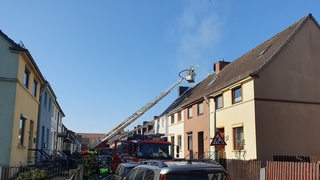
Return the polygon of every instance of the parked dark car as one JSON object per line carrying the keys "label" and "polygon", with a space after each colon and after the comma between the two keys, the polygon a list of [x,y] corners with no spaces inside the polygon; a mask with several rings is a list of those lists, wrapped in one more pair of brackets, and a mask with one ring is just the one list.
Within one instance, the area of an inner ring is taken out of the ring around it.
{"label": "parked dark car", "polygon": [[226,171],[223,166],[212,160],[200,160],[178,161],[166,162],[156,161],[147,161],[142,165],[137,166],[131,170],[127,176],[126,180],[227,180],[231,179]]}

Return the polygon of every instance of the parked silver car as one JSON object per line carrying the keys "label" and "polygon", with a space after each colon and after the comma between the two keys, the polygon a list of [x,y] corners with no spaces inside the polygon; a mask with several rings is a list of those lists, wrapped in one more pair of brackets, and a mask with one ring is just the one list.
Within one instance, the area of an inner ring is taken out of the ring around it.
{"label": "parked silver car", "polygon": [[199,160],[177,161],[167,162],[155,161],[151,160],[149,161],[145,161],[143,165],[137,166],[131,170],[127,176],[126,180],[178,180],[176,179],[183,180],[227,180],[231,179],[227,172],[221,165],[216,162],[212,160]]}
{"label": "parked silver car", "polygon": [[136,163],[121,163],[117,168],[117,169],[114,174],[112,174],[106,177],[104,180],[122,180],[126,179],[127,174],[135,167],[140,164]]}

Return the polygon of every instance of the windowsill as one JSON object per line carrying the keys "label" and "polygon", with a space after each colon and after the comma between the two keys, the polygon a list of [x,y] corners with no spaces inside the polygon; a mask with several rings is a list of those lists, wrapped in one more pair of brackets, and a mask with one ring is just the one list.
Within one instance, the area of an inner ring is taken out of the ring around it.
{"label": "windowsill", "polygon": [[26,147],[26,146],[18,144],[17,147],[19,149],[25,149]]}
{"label": "windowsill", "polygon": [[242,100],[237,101],[235,103],[235,101],[231,103],[233,104],[237,104],[242,102]]}
{"label": "windowsill", "polygon": [[243,149],[241,150],[232,150],[232,152],[245,152],[247,151]]}

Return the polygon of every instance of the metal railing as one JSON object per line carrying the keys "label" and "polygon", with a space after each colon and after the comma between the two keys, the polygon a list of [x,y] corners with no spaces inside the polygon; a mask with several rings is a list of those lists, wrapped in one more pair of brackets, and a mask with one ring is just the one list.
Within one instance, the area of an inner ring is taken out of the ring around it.
{"label": "metal railing", "polygon": [[21,166],[17,167],[3,166],[0,165],[0,180],[14,180],[26,173],[33,171],[33,172],[42,173],[48,178],[45,179],[64,180],[80,180],[82,176],[82,169],[80,165],[79,165],[77,169],[69,169],[53,167],[39,167]]}
{"label": "metal railing", "polygon": [[80,164],[77,169],[70,169],[69,172],[69,177],[65,179],[68,180],[82,180],[83,174],[83,165]]}
{"label": "metal railing", "polygon": [[[213,151],[207,151],[202,153],[190,151],[189,152],[185,157],[185,159],[214,159],[215,157],[215,152]],[[220,160],[220,158],[224,158],[226,157],[226,153],[224,152],[217,152],[218,154],[217,156]]]}

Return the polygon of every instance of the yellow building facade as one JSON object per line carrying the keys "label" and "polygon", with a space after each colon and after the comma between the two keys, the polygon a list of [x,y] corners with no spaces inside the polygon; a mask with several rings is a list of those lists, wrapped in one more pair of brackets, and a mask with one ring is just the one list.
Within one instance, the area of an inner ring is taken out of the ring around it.
{"label": "yellow building facade", "polygon": [[[37,130],[38,118],[39,104],[40,86],[43,85],[43,81],[36,69],[32,64],[28,58],[24,53],[19,53],[18,80],[16,86],[15,110],[13,122],[14,122],[13,127],[12,135],[13,139],[11,146],[11,154],[10,159],[11,165],[17,165],[27,163],[34,163],[34,152],[27,149],[35,149],[36,145]],[[26,70],[29,71],[28,83],[28,87],[25,87],[24,83]]]}
{"label": "yellow building facade", "polygon": [[2,140],[2,144],[0,147],[0,164],[14,166],[24,165],[30,163],[34,163],[35,151],[30,150],[36,148],[37,129],[40,98],[40,90],[44,83],[44,78],[28,50],[22,45],[17,44],[1,31],[0,32],[0,52],[1,56],[0,61],[0,108],[0,137]]}

